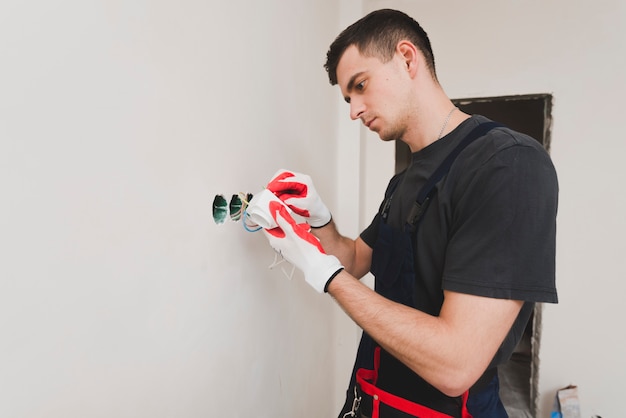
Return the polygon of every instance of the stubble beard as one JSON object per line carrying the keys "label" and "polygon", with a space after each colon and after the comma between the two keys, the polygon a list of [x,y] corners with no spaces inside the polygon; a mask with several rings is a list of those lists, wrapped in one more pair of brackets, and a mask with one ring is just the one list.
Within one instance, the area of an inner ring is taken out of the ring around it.
{"label": "stubble beard", "polygon": [[391,141],[400,140],[403,138],[405,131],[404,127],[397,124],[392,126],[388,129],[384,129],[379,132],[379,136],[381,140],[386,142]]}

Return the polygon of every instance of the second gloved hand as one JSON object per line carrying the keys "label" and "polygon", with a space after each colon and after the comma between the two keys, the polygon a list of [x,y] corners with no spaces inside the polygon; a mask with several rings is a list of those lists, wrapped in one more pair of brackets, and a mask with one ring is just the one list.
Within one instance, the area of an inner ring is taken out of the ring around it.
{"label": "second gloved hand", "polygon": [[287,207],[281,202],[270,200],[268,210],[278,226],[272,229],[264,229],[265,234],[274,250],[281,254],[283,258],[298,268],[304,273],[305,279],[314,289],[321,293],[325,292],[328,283],[344,268],[336,257],[325,253],[318,239],[310,233],[308,224],[298,224],[288,212]]}
{"label": "second gloved hand", "polygon": [[295,213],[306,218],[308,223],[311,227],[318,228],[325,226],[331,221],[331,214],[329,210],[323,202],[317,192],[310,176],[303,174],[280,169],[274,176],[266,187],[288,206]]}

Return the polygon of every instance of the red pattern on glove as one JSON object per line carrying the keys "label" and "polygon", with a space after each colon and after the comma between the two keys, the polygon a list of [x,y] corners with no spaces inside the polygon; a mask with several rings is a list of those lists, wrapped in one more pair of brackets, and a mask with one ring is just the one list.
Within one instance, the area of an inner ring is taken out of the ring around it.
{"label": "red pattern on glove", "polygon": [[[282,180],[295,176],[295,174],[287,171],[285,171],[270,181],[267,186],[267,189],[274,193],[277,197],[283,201],[292,198],[305,198],[308,194],[308,185],[295,181],[294,182],[284,181]],[[309,217],[310,213],[307,209],[288,204],[288,207],[294,211],[297,214],[304,217]]]}
{"label": "red pattern on glove", "polygon": [[[270,214],[279,226],[277,216],[280,216],[288,222],[297,236],[308,242],[316,247],[322,254],[326,254],[320,242],[310,231],[310,226],[306,223],[298,224],[295,220],[289,213],[284,205],[275,201],[269,201],[269,208]],[[272,229],[267,229],[268,233],[278,238],[284,238],[286,235],[280,226]]]}

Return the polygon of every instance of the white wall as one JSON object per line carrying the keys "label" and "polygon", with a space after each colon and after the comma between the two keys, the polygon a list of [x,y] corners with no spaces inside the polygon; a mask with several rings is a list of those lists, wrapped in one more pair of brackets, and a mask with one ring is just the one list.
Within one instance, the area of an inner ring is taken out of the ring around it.
{"label": "white wall", "polygon": [[61,1],[4,2],[0,4],[0,333],[0,416],[23,417],[332,416],[341,402],[358,332],[328,297],[317,295],[297,276],[292,282],[265,268],[273,258],[262,236],[246,233],[238,223],[213,224],[210,205],[216,193],[257,192],[279,166],[311,173],[344,232],[354,236],[372,217],[393,167],[393,150],[349,121],[336,90],[329,88],[322,67],[327,46],[339,30],[365,12],[379,7],[401,7],[425,25],[433,40],[440,78],[452,98],[551,92],[555,97],[552,153],[561,182],[558,248],[558,281],[561,303],[545,308],[540,385],[544,418],[556,389],[571,383],[579,385],[584,415],[621,416],[620,390],[626,377],[625,340],[619,324],[626,271],[620,238],[626,234],[623,153],[618,114],[625,91],[624,5],[618,0],[586,2],[494,1],[317,1],[219,2]]}
{"label": "white wall", "polygon": [[[548,417],[555,390],[570,384],[578,385],[583,418],[593,416],[614,417],[623,416],[622,392],[626,378],[626,337],[622,331],[621,319],[626,314],[622,297],[626,289],[626,259],[622,254],[623,238],[626,234],[626,196],[623,190],[626,179],[623,156],[626,151],[622,125],[623,99],[626,94],[624,75],[626,71],[626,3],[619,0],[585,1],[505,1],[494,0],[475,2],[447,1],[398,1],[366,0],[364,4],[365,12],[386,7],[404,10],[421,23],[429,34],[434,48],[439,78],[450,97],[455,98],[540,93],[554,94],[552,154],[560,179],[560,205],[558,221],[557,280],[560,301],[559,305],[545,305],[540,358],[540,417]],[[389,167],[379,170],[372,164],[372,179],[388,175]],[[365,146],[381,147],[369,140]],[[394,154],[388,148],[386,156]]]}
{"label": "white wall", "polygon": [[207,2],[203,1],[4,1],[0,5],[0,259],[0,417],[305,417],[332,416],[337,410],[333,345],[337,310],[329,297],[316,294],[298,275],[290,282],[277,270],[267,270],[274,257],[262,235],[246,233],[240,223],[215,224],[211,214],[213,196],[219,193],[258,192],[277,168],[285,167],[311,173],[331,208],[336,206],[336,98],[322,68],[326,50],[338,27],[338,6],[332,1]]}

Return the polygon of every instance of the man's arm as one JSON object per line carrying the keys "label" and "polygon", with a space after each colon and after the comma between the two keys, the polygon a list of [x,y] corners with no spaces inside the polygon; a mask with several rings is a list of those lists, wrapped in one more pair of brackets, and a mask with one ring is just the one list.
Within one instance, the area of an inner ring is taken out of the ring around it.
{"label": "man's arm", "polygon": [[470,388],[486,369],[514,322],[522,306],[522,301],[488,298],[448,291],[444,291],[444,301],[439,316],[432,316],[382,297],[355,279],[369,270],[372,251],[361,239],[351,240],[340,235],[332,222],[326,226],[313,229],[320,240],[290,216],[284,204],[277,200],[269,203],[268,212],[279,226],[265,232],[272,247],[304,272],[306,281],[319,292],[328,291],[336,300],[348,315],[385,349],[442,392],[450,396],[458,396]]}
{"label": "man's arm", "polygon": [[344,271],[338,274],[328,286],[328,291],[350,317],[386,350],[439,390],[449,396],[459,396],[471,387],[485,370],[512,326],[522,306],[521,301],[488,298],[453,292],[444,291],[444,302],[439,316],[435,317],[404,305],[393,302],[379,295]]}
{"label": "man's arm", "polygon": [[359,279],[369,272],[371,264],[372,253],[372,249],[359,237],[355,240],[342,236],[338,231],[332,219],[329,224],[321,228],[312,228],[311,232],[319,239],[326,253],[336,256],[351,275]]}

